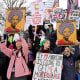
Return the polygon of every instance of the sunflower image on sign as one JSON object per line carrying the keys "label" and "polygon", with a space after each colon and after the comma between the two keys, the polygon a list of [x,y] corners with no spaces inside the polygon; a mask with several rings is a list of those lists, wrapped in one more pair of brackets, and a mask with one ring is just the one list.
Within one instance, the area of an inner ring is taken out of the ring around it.
{"label": "sunflower image on sign", "polygon": [[57,21],[57,39],[59,46],[64,46],[75,45],[76,39],[76,20],[64,20],[60,21]]}
{"label": "sunflower image on sign", "polygon": [[6,22],[5,31],[9,31],[7,32],[12,33],[19,32],[20,30],[24,31],[24,27],[25,13],[25,8],[9,8],[7,12]]}

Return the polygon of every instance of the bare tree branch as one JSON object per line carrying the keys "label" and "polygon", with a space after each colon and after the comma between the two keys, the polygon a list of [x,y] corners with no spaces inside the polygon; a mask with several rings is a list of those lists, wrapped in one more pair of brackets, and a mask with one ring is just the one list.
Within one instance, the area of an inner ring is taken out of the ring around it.
{"label": "bare tree branch", "polygon": [[22,0],[22,1],[19,6],[19,9],[21,7],[24,2],[24,0]]}
{"label": "bare tree branch", "polygon": [[7,20],[5,19],[4,16],[3,17],[1,13],[0,16],[0,18],[5,21]]}
{"label": "bare tree branch", "polygon": [[7,6],[7,8],[9,8],[7,2],[4,0],[3,0],[4,2]]}
{"label": "bare tree branch", "polygon": [[11,7],[12,0],[8,0],[9,6],[10,9]]}
{"label": "bare tree branch", "polygon": [[11,6],[9,6],[11,9],[12,5],[11,4],[12,0],[9,0],[9,5]]}
{"label": "bare tree branch", "polygon": [[9,0],[7,0],[8,8],[10,8],[10,5]]}
{"label": "bare tree branch", "polygon": [[[16,7],[18,6],[19,8],[23,5],[25,0],[3,0],[4,2],[7,6],[7,8],[11,8]],[[20,2],[20,3],[19,4],[19,2]]]}
{"label": "bare tree branch", "polygon": [[17,6],[18,2],[18,0],[16,0],[16,3],[15,8]]}
{"label": "bare tree branch", "polygon": [[5,26],[1,23],[0,21],[0,25],[3,26]]}
{"label": "bare tree branch", "polygon": [[[16,4],[17,6],[18,0],[13,0],[15,1],[12,0],[12,7],[14,7],[15,2]],[[15,7],[16,7],[16,6],[15,5]]]}

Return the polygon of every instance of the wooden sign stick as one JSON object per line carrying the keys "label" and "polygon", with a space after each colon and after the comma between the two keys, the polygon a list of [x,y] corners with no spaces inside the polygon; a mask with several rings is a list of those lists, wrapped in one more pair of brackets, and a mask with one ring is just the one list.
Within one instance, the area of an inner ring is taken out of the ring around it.
{"label": "wooden sign stick", "polygon": [[36,34],[37,26],[35,26],[35,31],[34,36],[34,40],[35,42]]}

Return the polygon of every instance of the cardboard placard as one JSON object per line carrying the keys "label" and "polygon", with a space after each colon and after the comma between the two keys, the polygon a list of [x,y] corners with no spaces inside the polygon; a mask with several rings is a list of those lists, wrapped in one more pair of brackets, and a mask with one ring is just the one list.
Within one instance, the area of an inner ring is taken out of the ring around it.
{"label": "cardboard placard", "polygon": [[61,80],[61,68],[63,59],[63,55],[54,54],[42,53],[37,53],[36,62],[34,69],[33,76],[32,80]]}
{"label": "cardboard placard", "polygon": [[6,31],[8,31],[10,33],[15,33],[21,31],[21,30],[24,31],[24,27],[25,13],[25,9],[27,8],[9,8],[7,11],[6,23],[5,30]]}
{"label": "cardboard placard", "polygon": [[60,46],[64,46],[75,45],[77,39],[76,38],[76,20],[60,20],[62,21],[57,21],[57,37],[58,45]]}

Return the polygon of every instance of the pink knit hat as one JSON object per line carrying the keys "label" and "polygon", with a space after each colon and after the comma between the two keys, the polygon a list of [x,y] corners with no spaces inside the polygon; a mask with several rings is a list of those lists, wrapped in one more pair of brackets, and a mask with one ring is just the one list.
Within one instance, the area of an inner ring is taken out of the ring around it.
{"label": "pink knit hat", "polygon": [[17,39],[16,42],[20,41],[21,43],[21,39]]}

